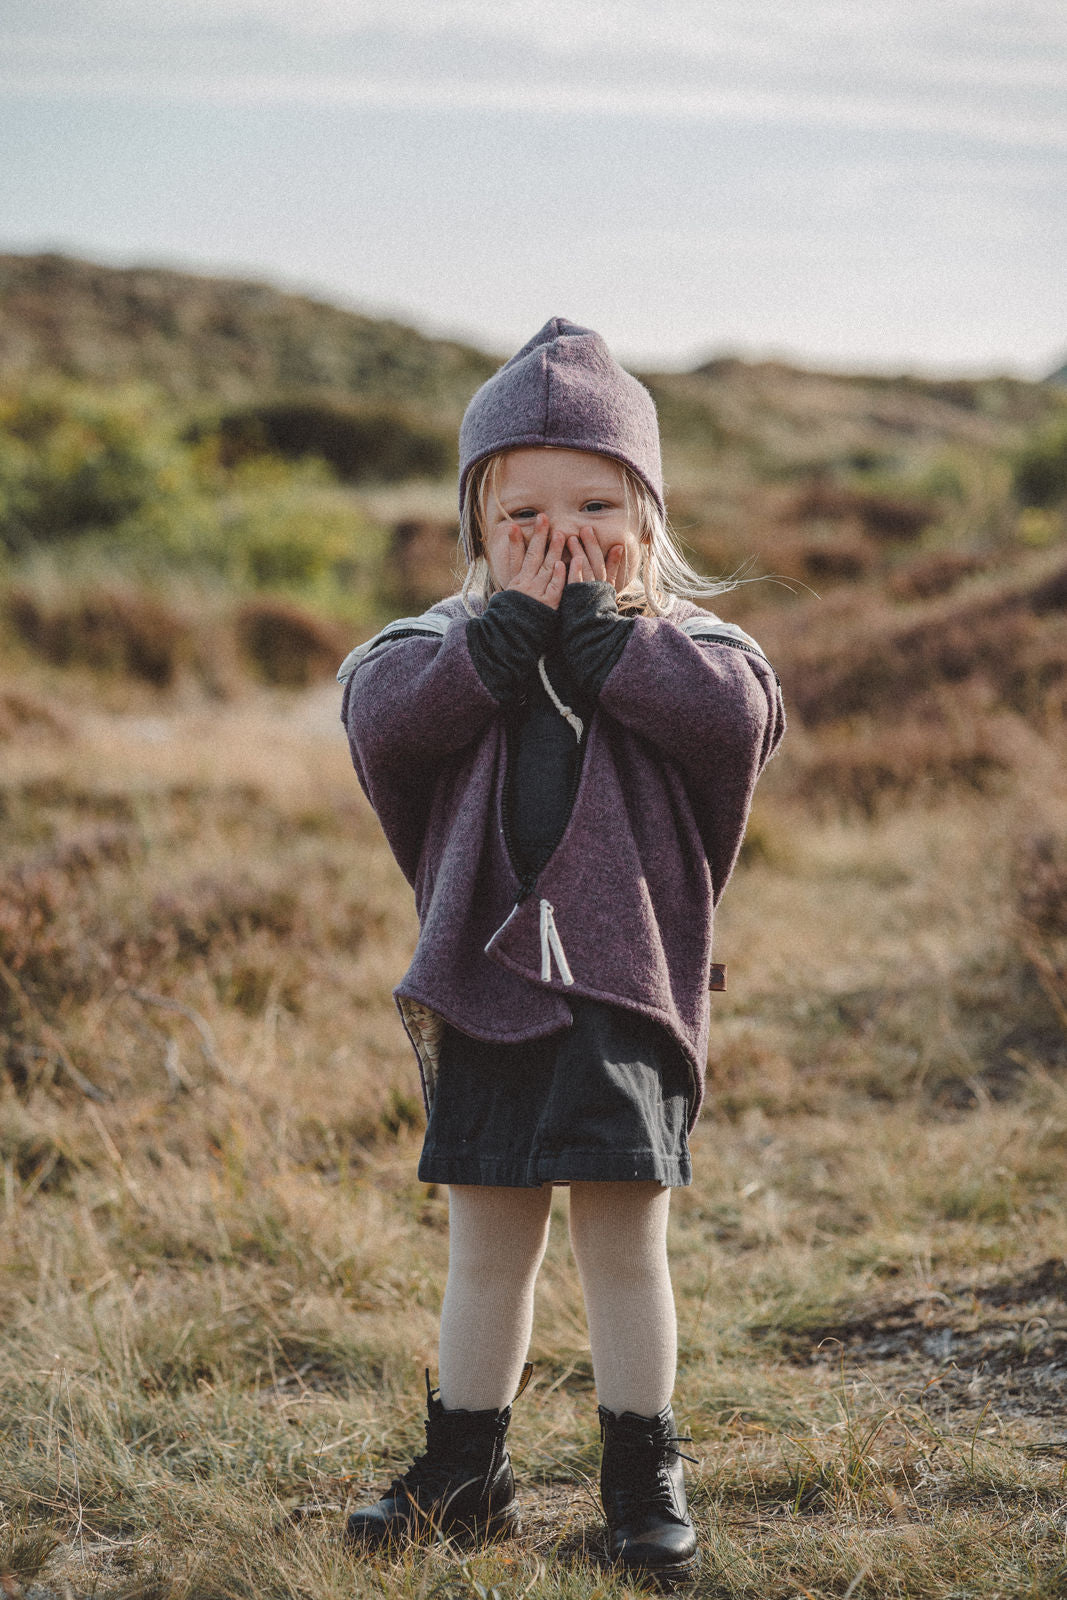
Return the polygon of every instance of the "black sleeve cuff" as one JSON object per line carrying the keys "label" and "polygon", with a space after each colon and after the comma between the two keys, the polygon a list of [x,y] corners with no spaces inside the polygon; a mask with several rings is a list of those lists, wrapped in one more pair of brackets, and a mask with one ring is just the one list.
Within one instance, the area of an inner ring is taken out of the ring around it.
{"label": "black sleeve cuff", "polygon": [[560,641],[565,664],[573,680],[582,692],[596,698],[626,646],[632,627],[632,620],[619,615],[615,588],[609,582],[570,584],[564,588],[559,608]]}
{"label": "black sleeve cuff", "polygon": [[546,651],[555,634],[558,614],[550,607],[518,591],[508,590],[493,594],[484,613],[466,623],[468,647],[475,667],[486,688],[498,701],[505,703],[515,697],[535,670],[538,658]]}

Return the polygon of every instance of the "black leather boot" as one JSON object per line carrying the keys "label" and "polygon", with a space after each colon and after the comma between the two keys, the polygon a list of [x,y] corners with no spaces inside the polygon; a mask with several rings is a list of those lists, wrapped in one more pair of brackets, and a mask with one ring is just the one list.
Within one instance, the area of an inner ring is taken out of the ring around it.
{"label": "black leather boot", "polygon": [[618,1417],[604,1407],[598,1408],[603,1445],[601,1492],[608,1528],[610,1561],[630,1574],[647,1578],[662,1588],[672,1588],[694,1577],[701,1565],[696,1535],[688,1513],[682,1460],[694,1460],[676,1447],[689,1438],[677,1435],[670,1405],[653,1418],[627,1412]]}
{"label": "black leather boot", "polygon": [[[499,1539],[520,1532],[521,1524],[511,1464],[504,1442],[511,1418],[511,1406],[499,1411],[446,1410],[431,1387],[427,1370],[426,1450],[375,1504],[357,1509],[347,1518],[346,1539],[366,1549],[411,1540],[429,1541],[441,1535],[479,1540]],[[530,1373],[525,1369],[521,1393]]]}

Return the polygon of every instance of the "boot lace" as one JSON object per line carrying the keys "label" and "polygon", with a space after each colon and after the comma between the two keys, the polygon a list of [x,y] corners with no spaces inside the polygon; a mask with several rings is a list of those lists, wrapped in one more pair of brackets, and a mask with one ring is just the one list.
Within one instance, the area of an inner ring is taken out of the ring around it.
{"label": "boot lace", "polygon": [[[426,1425],[427,1450],[416,1457],[405,1473],[392,1480],[390,1494],[428,1511],[445,1504],[464,1488],[484,1478],[491,1469],[494,1454],[492,1441],[482,1441],[490,1450],[485,1460],[464,1459],[466,1452],[441,1432],[438,1422],[428,1421]],[[432,1399],[427,1378],[428,1397]]]}
{"label": "boot lace", "polygon": [[677,1518],[677,1509],[674,1486],[670,1474],[670,1457],[696,1463],[696,1459],[677,1448],[679,1444],[692,1442],[691,1436],[672,1436],[643,1443],[632,1443],[620,1449],[618,1465],[619,1477],[615,1486],[619,1512],[625,1519],[639,1511],[645,1513],[655,1511]]}

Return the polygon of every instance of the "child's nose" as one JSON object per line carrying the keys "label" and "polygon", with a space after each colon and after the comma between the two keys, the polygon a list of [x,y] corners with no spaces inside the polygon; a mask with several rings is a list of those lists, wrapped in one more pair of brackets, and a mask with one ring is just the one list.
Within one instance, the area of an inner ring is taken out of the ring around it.
{"label": "child's nose", "polygon": [[578,536],[582,524],[579,517],[564,514],[553,520],[550,532],[553,533],[557,531],[561,532],[565,539],[572,535]]}

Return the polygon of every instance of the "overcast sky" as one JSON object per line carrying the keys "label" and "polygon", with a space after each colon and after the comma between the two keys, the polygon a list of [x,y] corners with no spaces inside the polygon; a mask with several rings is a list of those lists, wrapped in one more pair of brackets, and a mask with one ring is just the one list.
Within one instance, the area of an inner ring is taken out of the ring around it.
{"label": "overcast sky", "polygon": [[777,353],[822,366],[1012,371],[1039,377],[1067,355],[1067,0],[510,0],[0,0],[0,250],[58,249],[119,264],[146,262],[254,276],[510,352],[553,313],[594,325],[630,360],[681,366],[716,352]]}

